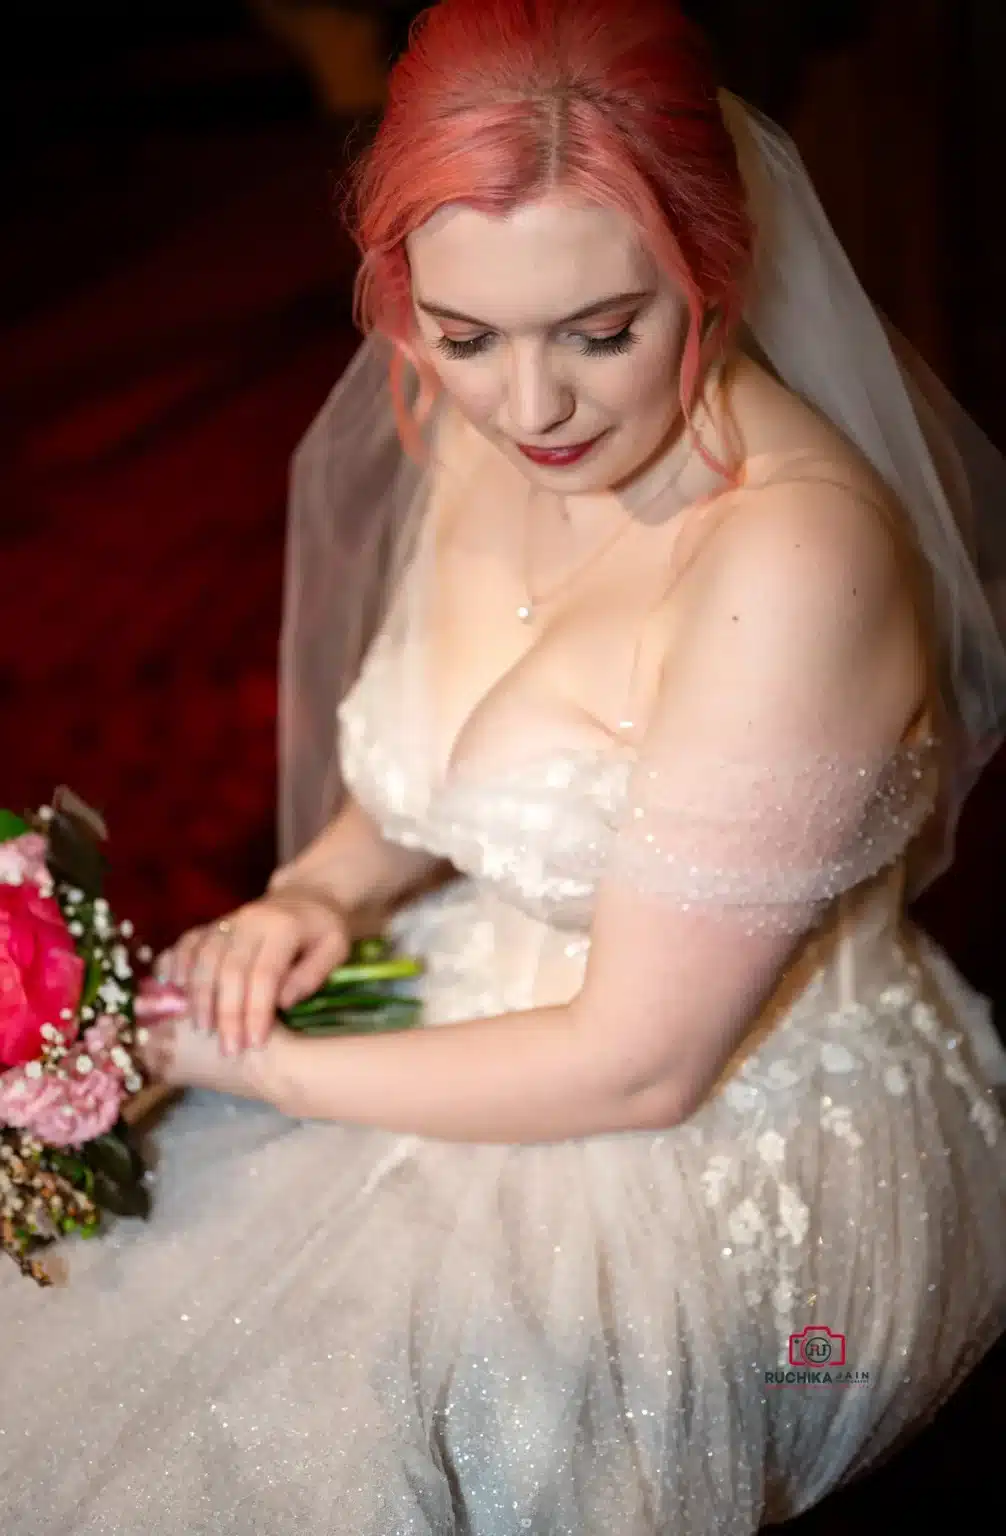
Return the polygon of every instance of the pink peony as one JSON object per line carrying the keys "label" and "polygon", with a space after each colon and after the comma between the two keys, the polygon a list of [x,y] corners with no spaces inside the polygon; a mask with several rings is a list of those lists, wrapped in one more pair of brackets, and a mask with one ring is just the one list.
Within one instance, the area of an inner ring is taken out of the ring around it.
{"label": "pink peony", "polygon": [[78,1147],[111,1130],[118,1118],[124,1093],[122,1075],[108,1057],[99,1058],[84,1074],[77,1069],[77,1062],[84,1055],[80,1047],[66,1056],[59,1065],[67,1074],[60,1077],[50,1070],[35,1078],[29,1077],[23,1067],[16,1067],[0,1076],[0,1122],[25,1130],[42,1142],[54,1147]]}
{"label": "pink peony", "polygon": [[35,833],[26,833],[0,844],[0,882],[18,885],[28,880],[37,885],[48,886],[51,882],[46,861],[46,842],[42,835]]}
{"label": "pink peony", "polygon": [[30,879],[20,884],[0,883],[0,1066],[15,1066],[33,1060],[41,1053],[43,1024],[49,1023],[59,1030],[68,1044],[76,1038],[77,1019],[61,1019],[62,1011],[71,1010],[74,1015],[81,999],[85,964],[77,954],[57,902]]}

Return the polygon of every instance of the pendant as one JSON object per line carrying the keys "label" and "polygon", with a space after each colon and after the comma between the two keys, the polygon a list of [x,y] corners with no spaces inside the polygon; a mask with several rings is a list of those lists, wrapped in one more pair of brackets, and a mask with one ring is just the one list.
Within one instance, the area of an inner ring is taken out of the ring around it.
{"label": "pendant", "polygon": [[529,601],[520,605],[516,610],[517,616],[521,623],[526,625],[533,622],[535,616],[533,604]]}

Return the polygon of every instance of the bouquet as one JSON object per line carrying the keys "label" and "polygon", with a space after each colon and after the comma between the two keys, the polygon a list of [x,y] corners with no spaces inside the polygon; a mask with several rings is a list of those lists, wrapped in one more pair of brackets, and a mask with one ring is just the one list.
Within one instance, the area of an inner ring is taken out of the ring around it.
{"label": "bouquet", "polygon": [[102,894],[104,861],[99,847],[106,834],[100,818],[67,790],[60,790],[49,807],[26,819],[0,810],[0,1248],[42,1286],[53,1282],[36,1254],[65,1233],[95,1234],[104,1211],[146,1217],[150,1202],[146,1167],[122,1113],[127,1103],[145,1086],[136,1050],[144,1038],[134,1019],[136,964],[150,960],[149,951],[134,950],[131,924],[117,921]]}
{"label": "bouquet", "polygon": [[[106,865],[101,846],[108,835],[102,818],[66,789],[60,789],[50,805],[25,818],[0,809],[0,1247],[40,1286],[54,1283],[38,1253],[67,1234],[94,1237],[106,1214],[145,1218],[150,1214],[150,1177],[131,1121],[144,1101],[145,1078],[138,1051],[147,1038],[146,1020],[186,1008],[184,995],[145,976],[152,952],[135,943],[132,924],[117,920],[102,892]],[[386,940],[370,939],[355,945],[347,963],[333,972],[318,992],[278,1015],[285,1027],[311,1035],[398,1029],[414,1023],[419,1004],[406,987],[423,969],[417,960],[395,956]]]}

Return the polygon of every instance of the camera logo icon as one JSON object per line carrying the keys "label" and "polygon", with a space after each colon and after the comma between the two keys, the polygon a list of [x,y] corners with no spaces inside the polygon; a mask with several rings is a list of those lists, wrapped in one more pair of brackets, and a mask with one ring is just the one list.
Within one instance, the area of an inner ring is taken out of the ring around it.
{"label": "camera logo icon", "polygon": [[789,1363],[794,1366],[817,1368],[844,1366],[846,1362],[846,1337],[822,1325],[808,1325],[799,1333],[789,1336]]}

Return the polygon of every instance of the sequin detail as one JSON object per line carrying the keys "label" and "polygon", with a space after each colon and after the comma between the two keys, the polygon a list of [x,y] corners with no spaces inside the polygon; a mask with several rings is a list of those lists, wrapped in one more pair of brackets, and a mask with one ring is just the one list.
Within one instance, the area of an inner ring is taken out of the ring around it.
{"label": "sequin detail", "polygon": [[682,756],[682,761],[663,770],[643,767],[632,777],[631,802],[624,812],[612,867],[619,876],[679,907],[729,917],[746,931],[802,932],[811,927],[834,898],[862,884],[899,859],[930,818],[936,799],[938,745],[928,741],[902,747],[885,759],[817,756],[795,762],[749,763]]}

